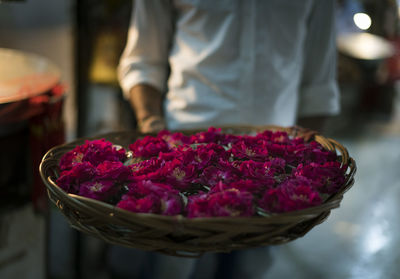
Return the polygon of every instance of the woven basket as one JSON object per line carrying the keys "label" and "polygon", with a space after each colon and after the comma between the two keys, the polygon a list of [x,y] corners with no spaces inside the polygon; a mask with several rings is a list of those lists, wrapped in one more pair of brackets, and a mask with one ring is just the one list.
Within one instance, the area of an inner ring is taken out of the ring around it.
{"label": "woven basket", "polygon": [[[153,214],[132,213],[105,203],[65,192],[55,182],[59,175],[59,170],[58,166],[60,157],[78,145],[83,144],[86,139],[82,139],[63,145],[55,147],[47,152],[40,166],[40,173],[48,191],[49,198],[69,220],[71,226],[80,231],[101,239],[109,243],[143,250],[154,251],[176,256],[195,257],[205,252],[228,252],[234,250],[270,245],[283,244],[303,236],[315,226],[323,222],[329,215],[331,210],[339,206],[344,194],[353,184],[356,165],[353,159],[349,157],[347,149],[334,140],[326,138],[314,132],[297,127],[286,128],[273,126],[265,127],[240,127],[223,129],[225,133],[244,134],[268,129],[273,130],[287,131],[289,135],[302,137],[306,140],[315,140],[328,150],[337,152],[341,163],[347,165],[346,178],[345,183],[338,192],[327,199],[322,205],[293,212],[272,215],[267,217],[256,216],[252,217],[231,217],[199,218],[189,219],[182,216],[164,216]],[[99,136],[95,138],[104,138],[118,145],[125,147],[144,135],[136,132],[118,132]]]}

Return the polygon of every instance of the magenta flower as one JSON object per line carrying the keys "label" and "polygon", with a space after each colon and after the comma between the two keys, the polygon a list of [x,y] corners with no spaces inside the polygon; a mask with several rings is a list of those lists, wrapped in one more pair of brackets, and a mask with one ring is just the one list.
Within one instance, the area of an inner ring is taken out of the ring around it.
{"label": "magenta flower", "polygon": [[85,154],[77,150],[79,148],[75,148],[75,149],[64,154],[60,159],[60,164],[59,164],[61,172],[62,171],[69,170],[75,166],[76,165],[82,163],[82,160]]}
{"label": "magenta flower", "polygon": [[157,177],[150,177],[150,179],[154,179],[160,181],[162,181],[172,186],[177,189],[184,190],[188,189],[193,181],[197,178],[197,174],[195,166],[192,164],[187,165],[176,159],[172,161],[164,163],[166,164],[159,170]]}
{"label": "magenta flower", "polygon": [[117,207],[133,212],[138,213],[152,213],[159,214],[160,212],[160,208],[161,202],[158,196],[152,195],[146,196],[141,198],[137,198],[133,196],[127,195],[122,196],[122,197],[120,202],[118,202]]}
{"label": "magenta flower", "polygon": [[284,182],[278,187],[267,190],[262,198],[259,202],[259,206],[268,212],[277,213],[292,211],[303,209],[314,206],[320,205],[323,202],[319,194],[311,185],[310,181],[304,178],[299,177],[295,178],[289,179]]}
{"label": "magenta flower", "polygon": [[314,162],[320,164],[327,163],[325,162],[331,161],[335,161],[337,157],[336,153],[333,152],[328,150],[324,150],[322,146],[318,143],[314,141],[310,143],[310,149],[311,149],[310,153],[311,153],[307,159],[310,160],[307,162]]}
{"label": "magenta flower", "polygon": [[259,161],[264,161],[269,158],[269,154],[268,150],[264,141],[255,139],[255,138],[246,137],[238,141],[234,144],[232,146],[231,151],[234,156],[239,159]]}
{"label": "magenta flower", "polygon": [[156,195],[160,197],[164,195],[164,193],[169,192],[174,193],[172,194],[177,194],[179,193],[175,190],[174,190],[172,186],[165,184],[149,181],[151,180],[144,180],[137,182],[133,182],[129,184],[128,185],[129,191],[128,195],[133,195],[137,197],[140,197],[152,194]]}
{"label": "magenta flower", "polygon": [[131,172],[130,178],[134,181],[148,180],[152,177],[156,177],[159,176],[160,169],[165,163],[165,162],[157,158],[152,158],[150,159],[137,163],[127,166],[130,168]]}
{"label": "magenta flower", "polygon": [[225,148],[213,143],[208,144],[200,144],[195,146],[183,145],[179,146],[168,153],[160,153],[158,158],[166,164],[171,161],[180,161],[180,164],[187,165],[193,165],[199,173],[204,168],[208,166],[217,164],[219,160],[223,159],[227,160],[231,154],[223,149]]}
{"label": "magenta flower", "polygon": [[296,160],[296,153],[295,155],[296,146],[289,145],[285,144],[271,143],[272,144],[267,144],[266,147],[268,149],[269,153],[272,158],[280,158],[284,159],[287,163],[291,164],[295,164]]}
{"label": "magenta flower", "polygon": [[106,161],[104,162],[99,164],[96,168],[96,174],[97,178],[104,180],[112,180],[120,182],[127,181],[131,177],[132,173],[129,167],[118,161],[114,162],[110,161]]}
{"label": "magenta flower", "polygon": [[176,148],[172,149],[169,153],[160,153],[158,157],[161,161],[166,162],[170,161],[177,160],[184,164],[196,164],[200,163],[196,160],[197,152],[191,146],[187,145],[181,145]]}
{"label": "magenta flower", "polygon": [[339,162],[327,162],[321,165],[315,163],[311,163],[308,165],[304,165],[300,164],[297,168],[295,172],[295,176],[301,176],[309,179],[316,190],[322,193],[328,194],[332,194],[336,192],[344,185],[345,179],[344,170]]}
{"label": "magenta flower", "polygon": [[274,176],[284,174],[286,170],[286,165],[287,165],[285,160],[281,158],[272,158],[271,160],[264,163],[264,167],[266,170],[266,172],[270,175]]}
{"label": "magenta flower", "polygon": [[203,168],[210,165],[213,165],[217,164],[220,160],[224,160],[224,161],[228,160],[230,156],[230,152],[228,152],[221,146],[217,144],[213,143],[209,143],[209,144],[197,146],[195,150],[194,164],[200,168]]}
{"label": "magenta flower", "polygon": [[182,199],[177,195],[172,195],[168,194],[168,195],[163,197],[161,200],[161,214],[169,216],[178,215],[182,213],[183,207]]}
{"label": "magenta flower", "polygon": [[279,169],[280,166],[276,164],[277,165],[273,164],[277,162],[257,162],[250,160],[248,161],[244,161],[240,162],[238,168],[240,172],[240,177],[246,177],[246,178],[260,181],[270,185],[274,182],[273,176],[277,173],[279,173],[275,170],[278,169],[280,174],[281,173],[283,172]]}
{"label": "magenta flower", "polygon": [[220,165],[216,166],[210,166],[204,169],[202,173],[200,174],[198,179],[195,181],[203,185],[210,186],[214,186],[218,184],[219,182],[228,183],[232,182],[239,179],[239,172],[233,167],[232,166],[228,167],[224,167]]}
{"label": "magenta flower", "polygon": [[188,218],[205,217],[210,217],[209,210],[209,204],[208,206],[209,200],[209,195],[205,193],[198,193],[200,194],[189,196],[188,199],[188,203],[186,209],[186,215]]}
{"label": "magenta flower", "polygon": [[186,136],[182,133],[177,133],[179,132],[173,133],[171,133],[171,132],[167,130],[163,130],[158,133],[157,137],[163,140],[167,143],[169,148],[175,148],[181,145],[188,144],[193,144],[192,139],[190,136]]}
{"label": "magenta flower", "polygon": [[255,137],[255,138],[264,140],[265,141],[272,143],[289,144],[291,143],[291,140],[286,132],[280,131],[275,131],[275,132],[268,130],[265,131],[260,133],[258,133]]}
{"label": "magenta flower", "polygon": [[136,183],[132,183],[128,185],[129,191],[127,194],[122,197],[122,201],[117,204],[118,207],[134,212],[149,213],[155,213],[165,215],[176,215],[181,213],[183,208],[183,204],[178,191],[174,190],[171,186],[165,184],[157,183],[150,181],[141,181]]}
{"label": "magenta flower", "polygon": [[119,147],[113,146],[112,142],[109,142],[104,139],[98,139],[100,140],[87,141],[82,145],[77,146],[72,150],[63,155],[60,160],[60,170],[66,170],[70,169],[77,164],[84,162],[89,162],[95,166],[105,161],[118,161],[122,162],[126,160],[126,154],[124,149]]}
{"label": "magenta flower", "polygon": [[218,184],[211,188],[210,193],[221,192],[230,189],[235,189],[241,192],[247,192],[252,194],[256,196],[262,195],[266,190],[271,188],[275,185],[275,181],[272,177],[267,180],[262,181],[258,180],[254,180],[246,179],[234,181],[231,182],[226,184],[219,182]]}
{"label": "magenta flower", "polygon": [[89,198],[96,199],[96,200],[105,201],[109,200],[120,191],[120,187],[118,187],[114,181],[110,180],[107,180],[95,179],[93,180],[87,181],[81,184],[80,187],[79,191],[79,195]]}
{"label": "magenta flower", "polygon": [[129,150],[131,150],[134,156],[137,157],[152,158],[150,157],[156,156],[161,152],[166,152],[170,151],[167,142],[160,138],[155,137],[151,136],[146,136],[142,139],[137,139],[134,143],[129,145]]}
{"label": "magenta flower", "polygon": [[195,143],[214,143],[218,144],[221,138],[223,138],[220,127],[219,129],[212,127],[210,127],[207,131],[203,132],[200,132],[193,136],[192,137],[192,142]]}
{"label": "magenta flower", "polygon": [[58,185],[64,190],[69,193],[77,194],[79,191],[80,184],[84,182],[89,181],[95,177],[96,173],[96,169],[91,163],[87,162],[82,163],[73,165],[72,169],[68,170],[62,171],[59,178],[56,181],[57,185]]}
{"label": "magenta flower", "polygon": [[231,216],[231,217],[250,216],[254,215],[253,194],[244,191],[242,192],[236,189],[228,189],[223,191],[210,194],[211,195],[203,194],[189,197],[187,209],[187,215],[189,218],[204,217]]}
{"label": "magenta flower", "polygon": [[210,127],[207,131],[203,132],[200,132],[190,137],[190,143],[192,144],[197,143],[195,144],[204,143],[214,143],[220,145],[227,145],[227,144],[236,142],[239,136],[227,134],[222,133],[220,128],[218,128]]}
{"label": "magenta flower", "polygon": [[[147,136],[134,142],[129,147],[135,157],[139,159],[128,165],[126,151],[104,140],[87,141],[64,155],[60,161],[60,176],[57,180],[58,185],[65,191],[114,204],[121,208],[134,212],[169,215],[186,214],[189,218],[223,216],[251,216],[255,214],[255,204],[268,212],[277,213],[298,210],[322,204],[321,195],[332,194],[338,191],[345,181],[345,167],[338,164],[336,153],[326,150],[317,142],[306,142],[301,138],[291,138],[287,133],[267,131],[253,135],[233,135],[221,133],[221,129],[210,127],[207,131],[188,136],[163,130],[156,136]],[[187,199],[186,209],[183,202]]]}

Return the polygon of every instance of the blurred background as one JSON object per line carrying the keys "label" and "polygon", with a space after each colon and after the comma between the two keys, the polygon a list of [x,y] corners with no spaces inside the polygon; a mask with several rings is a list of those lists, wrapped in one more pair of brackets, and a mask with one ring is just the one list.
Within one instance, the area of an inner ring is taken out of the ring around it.
{"label": "blurred background", "polygon": [[[108,245],[98,240],[85,236],[70,228],[67,222],[52,205],[48,206],[43,186],[36,170],[42,156],[52,146],[78,138],[108,132],[135,128],[135,120],[129,104],[124,100],[116,76],[116,67],[125,44],[132,3],[127,0],[56,0],[0,1],[0,208],[0,278],[113,278],[109,271]],[[397,214],[400,210],[400,14],[399,0],[338,0],[336,24],[337,31],[338,65],[337,73],[341,92],[342,112],[327,123],[323,133],[339,141],[348,148],[358,165],[355,185],[345,196],[340,208],[333,211],[327,221],[315,228],[303,238],[286,245],[273,247],[271,259],[260,259],[260,264],[271,266],[263,278],[398,278],[400,257],[400,221]],[[205,274],[198,274],[196,278],[207,278]]]}

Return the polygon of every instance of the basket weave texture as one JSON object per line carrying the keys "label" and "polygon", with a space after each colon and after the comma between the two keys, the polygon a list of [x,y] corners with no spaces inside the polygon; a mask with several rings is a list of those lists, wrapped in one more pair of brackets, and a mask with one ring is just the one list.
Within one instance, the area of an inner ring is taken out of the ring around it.
{"label": "basket weave texture", "polygon": [[[52,148],[45,155],[40,166],[40,174],[47,188],[49,198],[67,218],[71,226],[80,231],[103,240],[109,243],[143,250],[160,252],[169,255],[187,257],[196,257],[205,252],[226,252],[253,247],[283,244],[303,236],[315,226],[325,221],[332,209],[339,207],[344,194],[353,184],[356,167],[355,161],[350,157],[345,147],[336,141],[325,137],[315,132],[297,127],[288,128],[273,126],[265,127],[245,127],[223,128],[223,133],[244,134],[263,130],[285,131],[290,135],[303,137],[306,141],[313,140],[318,142],[326,149],[337,153],[342,164],[347,165],[346,178],[345,183],[338,192],[331,196],[321,205],[297,211],[266,216],[198,218],[189,219],[182,216],[167,216],[129,212],[106,203],[72,194],[68,194],[58,186],[55,182],[59,176],[59,161],[62,155],[85,142],[86,138]],[[104,138],[113,143],[127,148],[129,144],[145,135],[135,132],[116,132],[89,139]]]}

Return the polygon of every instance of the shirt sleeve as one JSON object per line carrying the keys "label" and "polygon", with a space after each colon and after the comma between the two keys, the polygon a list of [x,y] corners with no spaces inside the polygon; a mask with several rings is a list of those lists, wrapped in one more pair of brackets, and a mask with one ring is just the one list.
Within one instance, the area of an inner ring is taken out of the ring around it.
{"label": "shirt sleeve", "polygon": [[303,71],[301,80],[298,112],[298,116],[329,115],[334,115],[340,113],[340,96],[338,86],[336,79],[336,45],[335,22],[335,1],[331,0],[323,1],[315,0],[313,6],[309,19],[304,51]]}
{"label": "shirt sleeve", "polygon": [[118,78],[126,98],[128,98],[131,88],[138,84],[149,84],[156,88],[161,92],[165,92],[168,67],[168,57],[171,38],[173,34],[172,11],[170,1],[166,0],[136,0],[134,2],[128,34],[127,43],[123,53],[121,57],[118,69]]}

